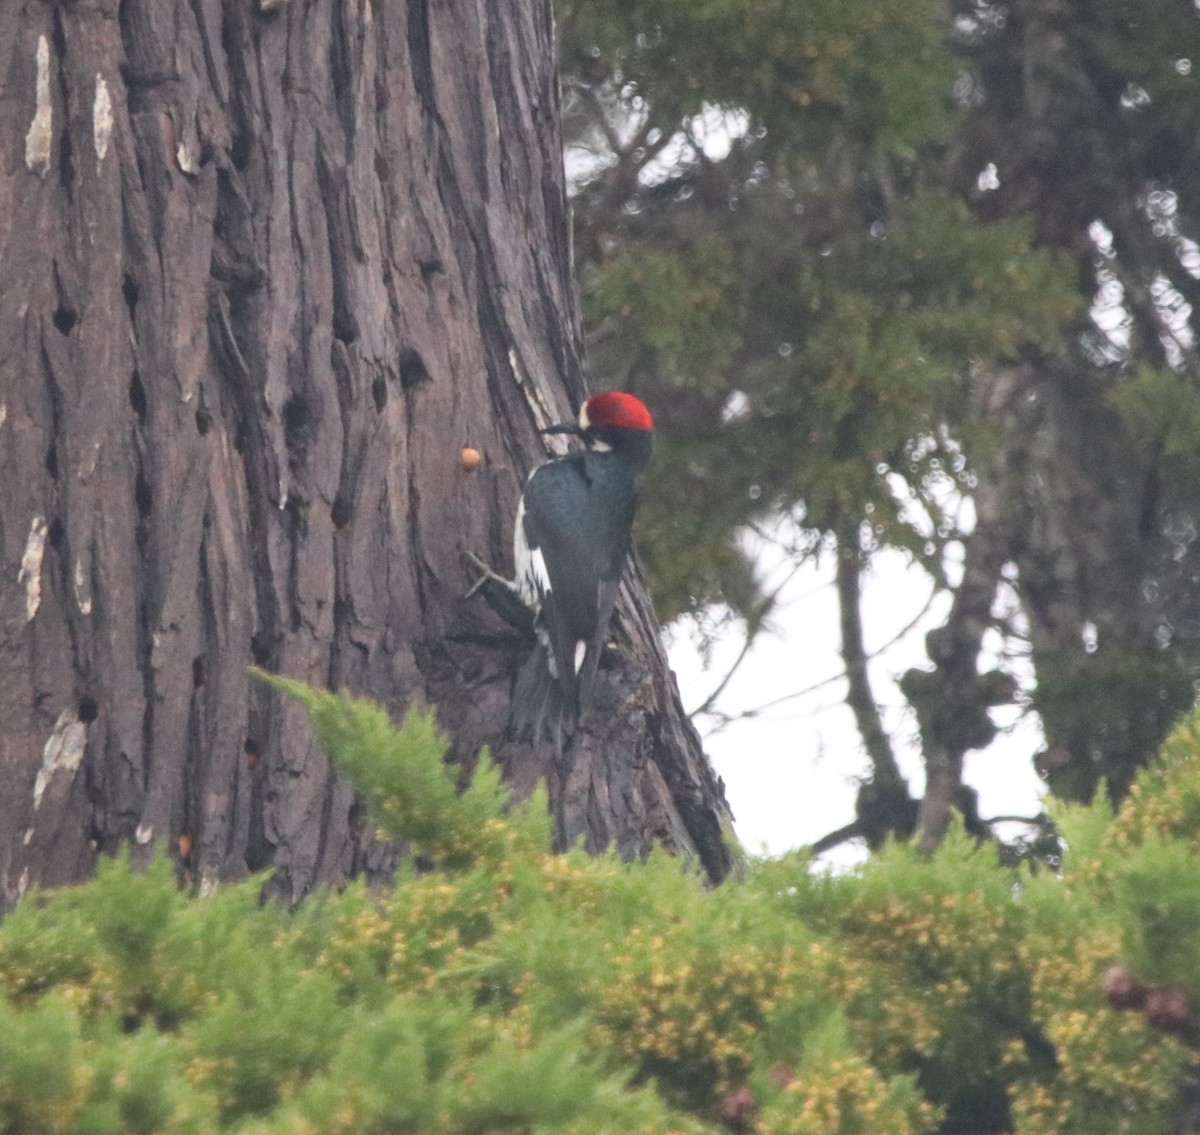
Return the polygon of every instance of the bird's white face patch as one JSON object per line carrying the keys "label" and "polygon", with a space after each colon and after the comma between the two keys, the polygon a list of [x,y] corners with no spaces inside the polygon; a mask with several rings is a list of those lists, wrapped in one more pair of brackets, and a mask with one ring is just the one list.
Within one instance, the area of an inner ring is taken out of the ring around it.
{"label": "bird's white face patch", "polygon": [[[612,447],[609,443],[589,435],[586,439],[588,447],[592,452],[607,453],[612,451]],[[579,411],[579,428],[586,436],[591,427],[591,422],[587,410],[586,400]]]}

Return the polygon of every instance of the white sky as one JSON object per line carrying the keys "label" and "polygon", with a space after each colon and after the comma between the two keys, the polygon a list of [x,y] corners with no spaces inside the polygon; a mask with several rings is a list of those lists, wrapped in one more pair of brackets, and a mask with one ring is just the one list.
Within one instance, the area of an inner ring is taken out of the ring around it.
{"label": "white sky", "polygon": [[[749,852],[777,854],[809,843],[852,821],[857,781],[869,768],[851,712],[844,704],[845,681],[839,680],[713,731],[718,720],[706,716],[696,720],[708,754],[725,784],[738,835]],[[802,569],[783,590],[771,632],[764,632],[716,705],[726,715],[782,698],[840,673],[838,614],[831,558]],[[1042,741],[1037,719],[1007,708],[993,712],[998,723],[1015,724],[986,751],[968,754],[965,780],[980,793],[981,816],[1037,814],[1043,787],[1030,762]],[[915,797],[923,792],[923,774],[914,719],[894,681],[910,666],[927,666],[923,635],[944,620],[950,596],[942,596],[914,629],[870,662],[870,675],[894,748]],[[923,610],[931,593],[928,577],[897,551],[878,553],[864,581],[863,616],[868,653],[888,643]],[[687,709],[703,703],[731,666],[743,643],[738,633],[730,634],[714,648],[708,671],[686,620],[673,627],[667,641]],[[861,845],[845,845],[825,858],[844,864],[862,855]],[[764,570],[777,567],[765,552]]]}

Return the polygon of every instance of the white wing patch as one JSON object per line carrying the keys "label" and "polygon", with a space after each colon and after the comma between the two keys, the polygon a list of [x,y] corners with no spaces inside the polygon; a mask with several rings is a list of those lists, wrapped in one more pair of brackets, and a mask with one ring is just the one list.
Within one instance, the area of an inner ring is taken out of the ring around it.
{"label": "white wing patch", "polygon": [[551,592],[551,582],[541,548],[531,549],[528,544],[525,529],[525,509],[523,498],[519,503],[514,528],[514,550],[515,584],[522,599],[530,608],[537,610],[542,606],[545,596]]}
{"label": "white wing patch", "polygon": [[523,601],[530,606],[535,606],[537,599],[536,594],[530,594],[533,581],[533,571],[532,560],[525,533],[525,508],[523,498],[519,501],[514,524],[513,539],[514,563],[515,574],[514,583]]}
{"label": "white wing patch", "polygon": [[551,583],[550,578],[541,548],[531,550],[530,561],[531,571],[538,588],[544,593],[549,593],[551,589]]}
{"label": "white wing patch", "polygon": [[[553,603],[552,583],[542,549],[529,547],[525,524],[526,514],[524,496],[519,502],[515,520],[513,539],[515,577],[514,584],[519,597],[535,614],[535,633],[545,650],[546,660],[551,677],[556,681],[560,679],[559,669],[548,631],[541,614],[548,605]],[[580,673],[587,654],[588,643],[577,639],[573,658],[564,661],[573,666],[576,676]]]}

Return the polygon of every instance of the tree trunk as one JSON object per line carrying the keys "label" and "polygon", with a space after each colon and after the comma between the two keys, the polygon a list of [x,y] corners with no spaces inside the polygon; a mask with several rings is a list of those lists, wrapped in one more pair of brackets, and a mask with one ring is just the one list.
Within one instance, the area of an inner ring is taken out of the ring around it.
{"label": "tree trunk", "polygon": [[[433,702],[464,766],[488,743],[522,795],[547,775],[560,831],[635,855],[656,839],[698,857],[714,879],[727,870],[723,795],[682,712],[643,588],[631,578],[617,613],[618,650],[564,768],[504,737],[511,686],[524,646],[468,588],[467,551],[509,568],[512,515],[525,474],[546,455],[537,427],[570,414],[583,395],[579,328],[571,278],[549,3],[445,0],[78,0],[70,5],[18,0],[0,24],[2,137],[0,359],[0,883],[8,905],[31,883],[60,884],[87,876],[97,855],[130,840],[143,858],[164,841],[203,888],[271,864],[274,890],[289,900],[357,870],[387,872],[393,851],[373,845],[348,787],[331,776],[300,710],[247,678],[251,662],[310,682],[370,693],[398,714],[411,702]],[[463,445],[483,455],[474,473],[459,461]]]}
{"label": "tree trunk", "polygon": [[912,834],[916,816],[916,808],[891,746],[870,681],[862,621],[861,596],[862,555],[858,520],[851,519],[840,524],[837,539],[836,583],[841,637],[841,654],[847,677],[846,703],[850,707],[871,766],[871,773],[860,785],[856,798],[856,822],[814,843],[814,854],[836,845],[832,841],[837,834],[845,837],[862,836],[872,850],[879,848],[891,834],[906,839]]}
{"label": "tree trunk", "polygon": [[[1041,714],[1048,746],[1036,762],[1056,796],[1090,801],[1102,779],[1111,798],[1118,802],[1174,724],[1194,703],[1193,675],[1188,672],[1189,635],[1158,637],[1175,622],[1183,623],[1180,598],[1195,590],[1194,570],[1170,540],[1170,510],[1158,501],[1158,453],[1142,451],[1129,437],[1107,399],[1112,378],[1069,366],[1041,369],[1030,389],[1036,396],[1024,412],[1024,430],[1010,448],[1013,483],[1007,498],[1010,524],[1021,534],[1014,544],[1022,602],[1029,619],[1031,652],[1039,677],[1033,703]],[[1168,487],[1167,502],[1179,507],[1184,531],[1195,532],[1195,485],[1186,481]]]}

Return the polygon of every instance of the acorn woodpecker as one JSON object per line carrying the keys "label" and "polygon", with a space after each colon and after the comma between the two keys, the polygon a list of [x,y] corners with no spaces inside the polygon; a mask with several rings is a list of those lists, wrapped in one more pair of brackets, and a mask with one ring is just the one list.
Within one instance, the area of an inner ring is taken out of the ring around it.
{"label": "acorn woodpecker", "polygon": [[580,409],[578,424],[555,425],[542,432],[575,434],[584,440],[587,449],[544,463],[530,474],[517,513],[514,536],[515,587],[533,613],[538,646],[520,674],[514,695],[513,720],[517,733],[551,734],[558,748],[573,731],[578,715],[587,708],[629,549],[641,475],[652,453],[653,421],[647,408],[635,395],[612,391],[590,397]]}

